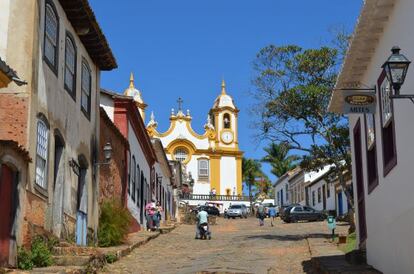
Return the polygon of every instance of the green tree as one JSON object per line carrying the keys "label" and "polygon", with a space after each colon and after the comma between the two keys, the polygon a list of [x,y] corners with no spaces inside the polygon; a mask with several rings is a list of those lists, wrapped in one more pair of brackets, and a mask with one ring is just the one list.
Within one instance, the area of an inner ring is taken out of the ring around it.
{"label": "green tree", "polygon": [[242,174],[243,180],[248,187],[249,192],[250,206],[252,206],[252,187],[255,186],[256,178],[257,177],[261,175],[262,175],[261,167],[261,163],[258,161],[254,159],[246,158],[243,157],[242,162]]}
{"label": "green tree", "polygon": [[298,161],[300,157],[296,155],[289,155],[290,147],[289,143],[285,142],[276,143],[273,142],[263,149],[268,154],[262,158],[261,161],[267,163],[271,164],[271,171],[275,176],[280,177],[287,172],[291,170],[297,166]]}
{"label": "green tree", "polygon": [[259,118],[256,122],[260,130],[259,136],[277,143],[286,142],[292,150],[306,152],[300,164],[305,170],[318,170],[324,166],[334,164],[333,171],[338,178],[344,189],[352,210],[353,204],[349,190],[346,186],[343,175],[346,171],[350,172],[351,166],[349,134],[347,118],[343,115],[328,112],[328,106],[343,57],[336,48],[324,47],[313,49],[304,49],[296,45],[280,46],[271,45],[264,48],[258,53],[254,62],[255,75],[253,82],[255,89],[254,96],[257,101],[256,110]]}

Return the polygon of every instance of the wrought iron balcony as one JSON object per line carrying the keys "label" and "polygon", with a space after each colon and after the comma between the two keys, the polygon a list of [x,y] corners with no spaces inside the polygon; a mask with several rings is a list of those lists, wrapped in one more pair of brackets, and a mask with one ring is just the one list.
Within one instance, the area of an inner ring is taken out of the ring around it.
{"label": "wrought iron balcony", "polygon": [[219,195],[199,194],[193,194],[183,193],[179,195],[179,196],[181,200],[194,200],[213,201],[250,201],[249,196],[233,195]]}

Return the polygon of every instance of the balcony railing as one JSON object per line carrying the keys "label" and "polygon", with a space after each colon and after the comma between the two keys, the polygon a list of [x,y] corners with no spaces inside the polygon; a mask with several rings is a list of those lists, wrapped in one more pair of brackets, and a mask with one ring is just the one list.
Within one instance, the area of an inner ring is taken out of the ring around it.
{"label": "balcony railing", "polygon": [[190,194],[184,193],[179,195],[180,199],[185,200],[194,200],[213,201],[250,201],[249,196],[233,195],[219,195],[199,194]]}

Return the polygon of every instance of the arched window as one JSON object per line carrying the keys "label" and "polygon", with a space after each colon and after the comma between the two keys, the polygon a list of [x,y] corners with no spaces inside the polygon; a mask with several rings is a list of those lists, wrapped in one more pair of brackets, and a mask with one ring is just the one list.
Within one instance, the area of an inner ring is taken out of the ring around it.
{"label": "arched window", "polygon": [[76,93],[75,89],[76,85],[76,79],[75,75],[76,71],[76,50],[75,45],[73,40],[70,36],[69,34],[66,35],[65,50],[65,65],[64,86],[67,91],[68,91],[73,98],[76,98]]}
{"label": "arched window", "polygon": [[187,149],[183,147],[180,147],[175,150],[174,155],[175,160],[176,160],[180,162],[185,162],[183,161],[187,160],[188,156],[188,151]]}
{"label": "arched window", "polygon": [[47,126],[44,121],[39,119],[37,123],[37,139],[36,162],[36,178],[35,180],[36,184],[45,189],[47,188],[47,172],[48,150],[48,135],[49,131]]}
{"label": "arched window", "polygon": [[91,101],[91,72],[88,65],[85,60],[82,62],[81,87],[81,108],[84,113],[87,117],[90,117]]}
{"label": "arched window", "polygon": [[50,1],[46,1],[45,10],[45,19],[44,42],[44,55],[46,63],[51,67],[53,71],[57,74],[58,45],[58,38],[59,22],[56,10],[52,3]]}
{"label": "arched window", "polygon": [[229,114],[227,113],[226,112],[223,116],[223,127],[227,129],[230,129],[231,127],[231,118]]}
{"label": "arched window", "polygon": [[208,178],[209,176],[209,160],[207,159],[199,159],[198,162],[198,172],[199,178]]}
{"label": "arched window", "polygon": [[135,201],[135,197],[136,181],[136,167],[135,169],[136,163],[135,156],[133,156],[132,159],[132,165],[131,165],[133,169],[132,180],[131,193],[131,197],[133,201]]}

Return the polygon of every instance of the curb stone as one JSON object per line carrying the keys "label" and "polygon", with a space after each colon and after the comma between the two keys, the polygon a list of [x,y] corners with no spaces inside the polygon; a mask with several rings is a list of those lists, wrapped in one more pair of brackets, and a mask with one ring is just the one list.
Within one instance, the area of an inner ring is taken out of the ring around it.
{"label": "curb stone", "polygon": [[331,274],[377,274],[382,273],[370,266],[366,264],[354,265],[348,263],[345,259],[345,254],[340,250],[326,238],[313,238],[307,237],[306,239],[308,244],[309,250],[311,257],[311,261],[313,269],[316,273]]}

